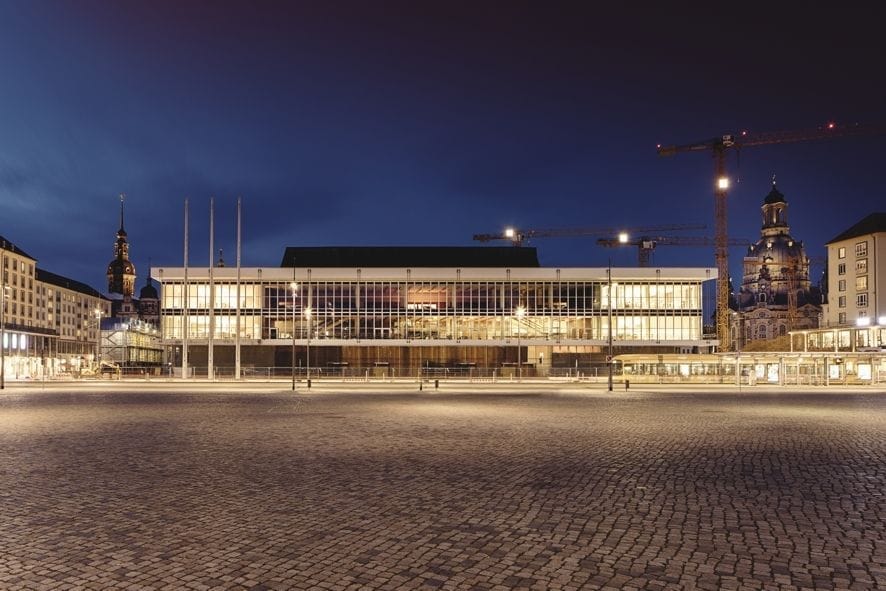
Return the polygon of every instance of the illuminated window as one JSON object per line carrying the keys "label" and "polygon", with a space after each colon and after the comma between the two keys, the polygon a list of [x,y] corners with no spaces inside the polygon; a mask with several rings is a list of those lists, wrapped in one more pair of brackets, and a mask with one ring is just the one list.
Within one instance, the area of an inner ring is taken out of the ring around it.
{"label": "illuminated window", "polygon": [[856,277],[855,283],[855,287],[857,291],[866,291],[868,288],[868,283],[866,274],[865,276]]}
{"label": "illuminated window", "polygon": [[839,248],[838,249],[838,259],[842,259],[846,257],[846,249],[845,247],[841,247]]}
{"label": "illuminated window", "polygon": [[867,254],[867,240],[862,242],[856,243],[855,248],[855,253],[857,257],[866,256]]}

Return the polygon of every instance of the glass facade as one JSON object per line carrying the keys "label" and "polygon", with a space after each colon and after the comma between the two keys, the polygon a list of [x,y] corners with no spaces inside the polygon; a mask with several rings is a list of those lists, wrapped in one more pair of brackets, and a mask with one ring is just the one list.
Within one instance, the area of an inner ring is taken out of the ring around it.
{"label": "glass facade", "polygon": [[[453,269],[424,269],[414,274],[405,269],[373,270],[372,277],[361,277],[361,270],[242,269],[239,285],[230,268],[213,270],[216,278],[210,287],[207,268],[190,270],[186,289],[183,269],[156,269],[153,274],[162,281],[161,328],[165,342],[182,340],[186,326],[188,340],[236,339],[238,325],[240,339],[275,341],[306,339],[364,344],[437,340],[451,342],[500,342],[519,337],[531,341],[606,341],[612,320],[612,338],[625,343],[687,341],[702,341],[702,282],[713,277],[710,270],[682,269],[665,279],[651,269],[621,270],[610,286],[605,269],[571,269],[570,278],[553,269],[497,270],[486,274],[503,275],[503,279],[486,279]],[[515,315],[518,306],[526,311],[520,319]],[[644,271],[633,278],[628,271]]]}

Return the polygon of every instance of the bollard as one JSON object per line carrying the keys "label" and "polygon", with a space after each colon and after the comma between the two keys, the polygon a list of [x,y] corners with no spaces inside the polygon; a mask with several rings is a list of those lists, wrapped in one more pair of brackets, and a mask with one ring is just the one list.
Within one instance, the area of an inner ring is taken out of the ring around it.
{"label": "bollard", "polygon": [[435,390],[439,388],[439,379],[435,379]]}
{"label": "bollard", "polygon": [[625,391],[628,391],[630,385],[630,381],[629,380],[625,380]]}
{"label": "bollard", "polygon": [[307,388],[311,388],[311,378],[308,378],[307,381]]}
{"label": "bollard", "polygon": [[422,391],[423,389],[423,383],[420,379],[419,386],[419,391]]}

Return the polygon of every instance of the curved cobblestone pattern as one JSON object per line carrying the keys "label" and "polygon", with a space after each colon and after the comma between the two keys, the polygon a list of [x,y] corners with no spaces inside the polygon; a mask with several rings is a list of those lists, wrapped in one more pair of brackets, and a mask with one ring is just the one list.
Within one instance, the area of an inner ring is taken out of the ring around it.
{"label": "curved cobblestone pattern", "polygon": [[0,589],[329,589],[886,589],[886,396],[875,394],[582,393],[546,394],[142,392],[29,392],[0,396]]}

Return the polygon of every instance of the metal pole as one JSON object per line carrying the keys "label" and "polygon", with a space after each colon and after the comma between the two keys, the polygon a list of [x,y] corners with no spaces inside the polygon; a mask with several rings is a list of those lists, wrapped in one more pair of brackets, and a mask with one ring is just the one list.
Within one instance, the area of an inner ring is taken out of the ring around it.
{"label": "metal pole", "polygon": [[308,330],[306,346],[306,383],[308,388],[310,388],[310,371],[311,367],[310,356],[310,346],[312,327],[312,308],[313,302],[311,280],[311,270],[307,269],[307,304],[305,311],[308,322]]}
{"label": "metal pole", "polygon": [[522,382],[522,362],[521,339],[519,327],[519,323],[518,321],[517,331],[518,353],[518,382]]}
{"label": "metal pole", "polygon": [[308,331],[307,335],[306,358],[306,376],[308,387],[310,387],[310,370],[311,366],[310,361],[310,346],[312,326],[312,312],[309,306],[307,309]]}
{"label": "metal pole", "polygon": [[182,355],[181,359],[182,379],[188,379],[188,356],[189,334],[189,296],[188,273],[189,217],[189,203],[186,197],[184,204],[184,229],[183,262],[184,267],[183,274],[183,302],[182,307],[183,311],[182,326]]}
{"label": "metal pole", "polygon": [[213,260],[214,256],[214,197],[210,197],[209,225],[209,254],[208,269],[209,291],[209,302],[207,356],[207,378],[211,380],[215,379],[214,356],[214,309],[215,305],[214,294],[214,264]]}
{"label": "metal pole", "polygon": [[241,222],[241,196],[237,200],[236,261],[236,301],[235,340],[235,380],[241,379],[241,345],[240,341],[241,327]]}
{"label": "metal pole", "polygon": [[[295,332],[296,322],[296,310],[295,301],[296,293],[295,295],[296,285],[294,281],[291,283],[292,303],[292,322],[291,335],[292,339],[291,350],[291,377],[292,383],[291,385],[292,391],[295,391],[296,378],[295,373],[295,364],[296,342]],[[293,267],[293,280],[295,274],[295,270]]]}
{"label": "metal pole", "polygon": [[96,364],[97,370],[100,370],[101,352],[101,328],[100,324],[101,316],[101,310],[97,308],[95,312],[96,322],[97,337],[96,358]]}
{"label": "metal pole", "polygon": [[522,382],[522,364],[521,329],[520,324],[525,313],[525,309],[523,305],[518,305],[515,314],[517,321],[517,333],[518,355],[518,382]]}
{"label": "metal pole", "polygon": [[611,273],[612,275],[611,258],[609,261],[607,276],[608,280],[608,295],[607,299],[608,315],[608,357],[607,361],[608,369],[608,390],[613,391],[613,363],[612,359],[613,351],[612,328],[612,282]]}

